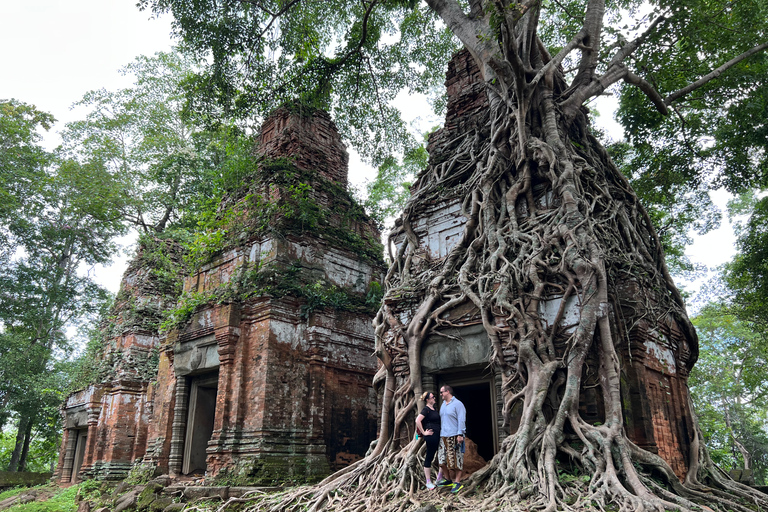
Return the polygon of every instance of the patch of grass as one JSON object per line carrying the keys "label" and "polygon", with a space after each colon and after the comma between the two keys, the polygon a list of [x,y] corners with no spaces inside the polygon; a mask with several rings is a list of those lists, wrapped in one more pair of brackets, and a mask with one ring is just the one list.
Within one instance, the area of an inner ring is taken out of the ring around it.
{"label": "patch of grass", "polygon": [[26,487],[18,487],[10,489],[0,492],[0,502],[6,499],[17,495],[21,493],[30,489]]}
{"label": "patch of grass", "polygon": [[75,512],[77,508],[76,498],[79,490],[79,486],[74,486],[64,489],[48,486],[40,486],[33,489],[38,489],[42,491],[47,487],[51,489],[53,493],[51,497],[45,501],[36,501],[25,504],[15,505],[7,509],[6,512]]}

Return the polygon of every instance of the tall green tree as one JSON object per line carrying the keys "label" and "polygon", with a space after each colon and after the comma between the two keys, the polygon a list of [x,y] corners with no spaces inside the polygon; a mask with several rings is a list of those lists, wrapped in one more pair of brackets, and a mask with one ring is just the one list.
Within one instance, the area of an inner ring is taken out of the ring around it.
{"label": "tall green tree", "polygon": [[[157,308],[157,301],[172,301],[175,293],[180,293],[180,277],[184,264],[165,252],[163,242],[185,245],[195,245],[195,232],[213,220],[221,198],[230,190],[239,185],[253,167],[254,139],[236,124],[221,122],[206,124],[197,117],[187,115],[183,85],[197,65],[193,59],[180,51],[139,57],[121,71],[134,78],[132,87],[111,91],[103,90],[89,91],[77,105],[86,109],[87,113],[82,120],[69,123],[63,133],[64,144],[59,152],[73,165],[89,169],[104,176],[100,186],[113,195],[112,207],[125,227],[140,232],[133,264],[148,265],[149,270],[163,285],[152,302],[152,308]],[[93,383],[104,349],[106,333],[92,327],[87,336],[90,340],[74,366],[70,390]],[[125,298],[119,294],[114,304],[100,313],[102,320],[93,324],[109,323],[119,310],[126,307]],[[151,329],[158,311],[140,310],[132,311],[131,317],[143,321],[142,328]]]}
{"label": "tall green tree", "polygon": [[691,374],[690,383],[692,397],[713,459],[724,469],[752,469],[758,483],[763,484],[768,470],[768,434],[765,430],[765,425],[768,420],[768,408],[766,404],[768,385],[765,380],[765,369],[768,364],[768,344],[763,330],[756,329],[754,324],[739,319],[734,313],[735,308],[724,303],[709,303],[693,320],[700,338],[700,358]]}
{"label": "tall green tree", "polygon": [[9,100],[0,100],[0,221],[0,258],[6,258],[13,255],[13,250],[8,238],[10,234],[5,223],[14,217],[25,197],[30,195],[29,190],[33,189],[51,160],[51,155],[40,146],[41,135],[37,130],[49,130],[55,121],[52,115],[38,110],[33,106],[13,99]]}
{"label": "tall green tree", "polygon": [[[479,509],[568,509],[575,505],[639,511],[707,506],[722,509],[766,506],[765,497],[723,478],[703,449],[686,455],[687,478],[681,483],[667,462],[631,443],[623,424],[619,348],[641,316],[674,320],[695,355],[698,340],[670,274],[648,211],[591,132],[585,104],[611,87],[619,87],[633,149],[647,164],[641,173],[670,172],[658,183],[666,197],[708,185],[706,171],[718,172],[715,182],[730,184],[762,179],[766,156],[761,139],[741,136],[743,126],[762,130],[763,116],[747,117],[765,97],[766,0],[587,0],[502,2],[497,0],[383,0],[304,2],[297,0],[194,2],[179,0],[141,0],[140,7],[174,15],[176,33],[209,64],[191,95],[193,108],[210,116],[293,94],[331,110],[348,141],[377,163],[402,144],[401,121],[388,102],[400,89],[425,90],[441,80],[447,57],[459,42],[468,49],[481,73],[489,106],[483,118],[453,139],[449,165],[430,165],[415,180],[395,234],[403,238],[387,280],[387,295],[375,323],[382,390],[380,434],[374,449],[363,461],[311,488],[292,492],[273,508],[301,507],[304,500],[341,509],[364,506],[395,510],[407,506],[390,498],[411,495],[420,473],[410,465],[416,444],[401,441],[422,390],[422,349],[431,334],[452,327],[445,318],[471,309],[483,326],[493,348],[488,361],[501,375],[505,420],[514,406],[524,411],[516,432],[507,438],[489,465],[472,477],[471,486],[487,490]],[[446,259],[422,266],[419,239],[411,228],[420,206],[435,199],[461,201],[467,221],[462,236]],[[539,314],[539,301],[556,293],[579,298],[578,325],[572,334],[547,324]],[[585,423],[578,411],[589,351],[597,354],[596,374],[605,409],[603,425]],[[586,486],[559,478],[559,460],[567,460],[590,480]],[[647,313],[621,301],[620,285],[635,282]],[[410,316],[389,309],[405,293],[414,305]],[[714,144],[707,143],[707,129],[715,129]],[[578,436],[578,450],[568,441],[571,434]],[[653,150],[639,145],[651,139]],[[637,312],[621,317],[619,310]]]}
{"label": "tall green tree", "polygon": [[364,206],[367,212],[382,226],[397,216],[403,209],[410,195],[410,186],[413,180],[426,166],[428,161],[428,155],[424,141],[424,144],[406,150],[400,162],[395,156],[387,157],[379,166],[376,178],[367,185],[367,196],[364,202]]}
{"label": "tall green tree", "polygon": [[215,129],[208,130],[185,115],[185,102],[182,85],[195,68],[194,60],[178,52],[139,57],[123,69],[123,73],[135,77],[134,86],[116,91],[98,90],[88,92],[76,105],[89,109],[85,119],[68,124],[62,135],[64,140],[62,154],[81,165],[100,170],[112,182],[121,216],[126,223],[142,232],[160,233],[171,225],[194,224],[194,219],[202,210],[210,209],[210,200],[221,196],[215,188],[221,186],[228,152],[243,133],[235,127],[219,123]]}
{"label": "tall green tree", "polygon": [[81,271],[82,267],[108,261],[114,251],[113,238],[125,230],[120,217],[115,210],[109,185],[109,177],[45,151],[40,145],[39,128],[48,128],[54,119],[29,105],[13,100],[0,103],[0,143],[7,152],[2,159],[0,172],[5,198],[2,211],[3,259],[0,276],[0,352],[3,356],[0,369],[3,379],[0,396],[5,421],[12,413],[17,427],[16,445],[8,467],[12,471],[24,469],[32,437],[42,424],[51,424],[45,410],[60,400],[50,379],[56,363],[55,353],[66,353],[70,347],[65,331],[105,299],[107,293]]}
{"label": "tall green tree", "polygon": [[733,301],[739,318],[752,323],[764,332],[768,329],[768,197],[760,197],[752,191],[744,194],[731,205],[733,214],[747,217],[744,221],[737,224],[736,232],[738,253],[732,261],[726,265],[724,278],[733,293]]}

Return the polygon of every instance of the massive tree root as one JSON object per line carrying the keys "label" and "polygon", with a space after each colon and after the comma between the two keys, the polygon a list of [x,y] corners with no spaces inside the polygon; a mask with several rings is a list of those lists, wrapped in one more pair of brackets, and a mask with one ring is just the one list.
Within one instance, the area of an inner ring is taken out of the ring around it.
{"label": "massive tree root", "polygon": [[[412,196],[391,236],[395,247],[385,284],[387,292],[374,324],[380,369],[374,383],[381,389],[382,407],[379,438],[366,458],[315,485],[270,498],[272,509],[403,510],[420,502],[419,483],[421,477],[412,423],[422,389],[422,348],[433,335],[443,336],[462,324],[481,322],[492,348],[487,364],[501,378],[502,414],[511,431],[490,463],[470,478],[463,500],[472,495],[476,507],[484,510],[593,508],[631,511],[709,508],[744,511],[768,506],[765,495],[730,481],[711,462],[697,432],[686,461],[687,475],[677,474],[666,460],[633,444],[625,428],[621,390],[621,351],[638,323],[673,326],[694,352],[697,337],[686,315],[683,301],[667,270],[661,246],[649,218],[628,183],[590,132],[583,102],[622,78],[657,96],[620,64],[638,42],[623,47],[598,81],[595,74],[598,40],[605,6],[603,0],[590,0],[582,31],[554,58],[536,35],[539,2],[506,6],[501,2],[470,2],[474,18],[465,16],[454,1],[427,0],[470,49],[484,79],[487,102],[459,130],[443,132],[438,153],[412,186]],[[440,259],[429,254],[415,224],[432,204],[459,201],[465,221],[460,239]],[[603,422],[584,420],[578,406],[587,387],[599,391]],[[561,67],[564,56],[579,46],[583,57],[570,85]],[[489,36],[489,27],[481,5],[495,9],[497,29]],[[560,305],[554,320],[547,321],[542,309],[556,297]],[[577,304],[578,318],[568,326],[563,319]],[[253,509],[263,509],[269,504],[261,501]]]}
{"label": "massive tree root", "polygon": [[[484,326],[493,348],[488,365],[501,372],[505,420],[517,406],[519,424],[487,466],[473,475],[458,501],[471,499],[479,510],[564,510],[591,508],[627,511],[697,509],[751,511],[768,505],[767,496],[730,480],[715,467],[698,437],[694,441],[683,483],[665,460],[634,445],[625,431],[620,394],[620,359],[616,349],[639,318],[622,315],[616,288],[619,282],[637,282],[642,314],[674,321],[695,347],[695,335],[665,265],[660,245],[646,214],[629,185],[591,134],[582,113],[567,123],[560,117],[549,90],[543,88],[526,106],[524,115],[513,100],[489,90],[490,105],[473,129],[455,138],[450,159],[431,164],[414,185],[413,194],[393,236],[399,241],[387,279],[387,295],[375,321],[380,370],[375,380],[383,395],[380,436],[364,459],[317,484],[262,499],[251,510],[407,510],[436,495],[424,493],[418,451],[424,447],[413,439],[412,421],[422,389],[422,347],[429,336],[455,324],[450,312],[469,303]],[[464,235],[443,260],[429,261],[412,223],[424,203],[463,197]],[[589,384],[601,390],[605,422],[588,424],[578,413],[590,353],[598,355]],[[552,295],[563,297],[557,319],[550,325],[541,318],[539,303]],[[561,322],[569,297],[577,296],[581,315],[576,325],[566,326]],[[409,318],[391,308],[405,295],[416,303]]]}

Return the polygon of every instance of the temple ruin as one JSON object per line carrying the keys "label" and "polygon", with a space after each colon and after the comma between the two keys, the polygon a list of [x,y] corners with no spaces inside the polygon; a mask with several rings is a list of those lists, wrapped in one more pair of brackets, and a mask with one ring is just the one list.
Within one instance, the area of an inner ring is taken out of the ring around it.
{"label": "temple ruin", "polygon": [[[379,296],[374,293],[384,271],[377,231],[346,193],[347,155],[328,116],[318,111],[310,115],[281,108],[262,127],[262,178],[226,200],[222,207],[241,211],[247,226],[257,212],[288,203],[287,215],[269,217],[269,229],[241,230],[229,246],[183,281],[186,297],[207,297],[163,337],[119,316],[107,353],[114,366],[103,381],[69,397],[64,409],[65,429],[57,476],[60,482],[75,481],[82,476],[121,477],[138,462],[178,475],[203,474],[214,476],[230,472],[251,477],[293,475],[312,478],[363,457],[377,430],[377,397],[371,383],[378,363],[372,355],[374,339],[371,321]],[[636,318],[619,349],[625,424],[632,441],[667,460],[679,478],[684,478],[694,428],[688,403],[687,376],[697,356],[672,318],[643,315],[636,284],[628,280],[616,291],[613,314]],[[423,347],[423,385],[430,391],[449,383],[468,409],[468,433],[482,458],[489,461],[505,438],[516,430],[515,419],[503,424],[501,377],[489,362],[490,342],[475,308],[467,305],[448,311],[452,326],[429,336]],[[462,50],[450,62],[447,77],[448,105],[445,126],[430,136],[428,148],[432,164],[448,161],[456,137],[477,121],[487,102],[484,86],[470,53]],[[415,264],[439,265],[460,238],[466,218],[461,214],[461,198],[447,196],[415,207],[412,226],[422,245]],[[541,302],[539,314],[568,332],[579,321],[579,301],[551,295]],[[122,287],[142,308],[171,308],[146,290],[147,268],[137,264],[127,271]],[[604,419],[600,393],[590,389],[596,374],[586,374],[580,410],[584,419],[596,424]],[[419,298],[405,294],[387,300],[387,306],[406,324]],[[238,301],[216,292],[237,283],[240,288]],[[537,192],[537,208],[548,209],[550,197]],[[329,291],[338,295],[334,308],[326,301]],[[403,243],[403,235],[392,240],[390,251]],[[402,431],[403,443],[413,438],[413,432]],[[243,286],[253,293],[243,300]]]}
{"label": "temple ruin", "polygon": [[[371,320],[377,306],[383,270],[382,252],[377,229],[346,191],[348,156],[333,123],[324,112],[280,108],[264,123],[254,163],[258,176],[225,199],[220,208],[231,236],[205,263],[184,279],[181,298],[162,301],[143,247],[124,277],[111,336],[105,351],[105,370],[100,382],[70,396],[63,410],[65,429],[56,480],[71,483],[83,477],[123,478],[137,462],[174,475],[220,476],[225,474],[265,481],[289,478],[309,481],[363,457],[376,433],[376,397],[370,384],[376,368]],[[148,306],[155,312],[177,308],[177,323],[165,336],[145,328],[136,320],[148,314]],[[160,252],[174,254],[169,246]]]}

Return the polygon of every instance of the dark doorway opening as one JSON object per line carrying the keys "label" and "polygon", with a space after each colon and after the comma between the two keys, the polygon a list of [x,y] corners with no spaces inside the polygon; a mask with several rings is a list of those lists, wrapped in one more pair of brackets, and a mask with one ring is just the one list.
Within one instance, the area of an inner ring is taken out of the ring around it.
{"label": "dark doorway opening", "polygon": [[454,394],[464,405],[466,410],[466,421],[467,437],[477,444],[477,453],[488,462],[495,454],[497,442],[497,430],[495,426],[495,402],[490,381],[470,382],[463,380],[455,380],[445,379],[445,383],[453,386]]}
{"label": "dark doorway opening", "polygon": [[87,429],[82,429],[74,430],[71,435],[75,435],[76,437],[73,466],[71,475],[70,482],[74,483],[78,481],[84,458],[87,442]]}
{"label": "dark doorway opening", "polygon": [[206,469],[206,449],[213,433],[216,405],[218,382],[218,374],[209,374],[192,378],[190,384],[190,392],[184,454],[183,458],[182,473],[186,475],[193,474],[204,474]]}

